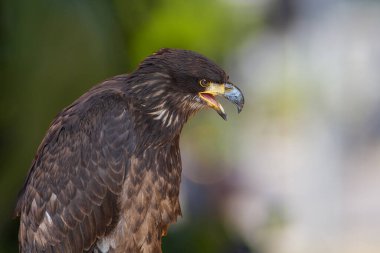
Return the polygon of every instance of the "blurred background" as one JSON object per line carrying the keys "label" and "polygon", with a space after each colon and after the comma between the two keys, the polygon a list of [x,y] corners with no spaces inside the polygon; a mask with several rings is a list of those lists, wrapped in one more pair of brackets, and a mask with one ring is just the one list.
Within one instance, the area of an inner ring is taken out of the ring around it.
{"label": "blurred background", "polygon": [[132,71],[143,58],[162,47],[171,47],[195,50],[216,61],[230,74],[231,80],[243,89],[246,99],[246,106],[240,115],[226,102],[229,120],[225,122],[212,110],[203,111],[189,122],[183,131],[181,142],[183,169],[181,200],[184,215],[176,225],[170,227],[169,235],[164,240],[164,252],[251,253],[358,253],[380,253],[380,1],[371,0],[194,0],[190,1],[144,0],[77,1],[73,0],[1,0],[0,8],[0,252],[17,252],[18,221],[11,218],[18,191],[21,187],[36,150],[50,122],[58,112],[95,84],[111,76]]}

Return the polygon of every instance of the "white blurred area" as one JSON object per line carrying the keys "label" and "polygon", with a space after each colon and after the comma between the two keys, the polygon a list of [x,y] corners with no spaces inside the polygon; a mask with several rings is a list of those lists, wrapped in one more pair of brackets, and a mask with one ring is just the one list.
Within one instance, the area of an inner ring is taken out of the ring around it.
{"label": "white blurred area", "polygon": [[[230,110],[231,119],[228,125],[223,127],[230,137],[225,137],[223,145],[230,147],[223,150],[225,166],[233,168],[214,175],[225,176],[236,189],[225,196],[223,204],[225,218],[247,242],[267,253],[359,253],[380,253],[380,1],[304,1],[293,1],[297,11],[292,22],[284,29],[268,28],[256,33],[241,45],[230,60],[230,74],[235,83],[240,85],[245,92],[246,106],[240,116],[232,116],[235,112]],[[187,169],[194,155],[185,151],[184,161],[185,175],[192,180],[202,177],[202,173]],[[232,156],[234,166],[228,163]],[[215,147],[219,148],[219,143],[212,143]],[[232,141],[234,146],[225,145]],[[224,134],[219,134],[218,138],[223,138]],[[215,126],[224,125],[219,122]]]}

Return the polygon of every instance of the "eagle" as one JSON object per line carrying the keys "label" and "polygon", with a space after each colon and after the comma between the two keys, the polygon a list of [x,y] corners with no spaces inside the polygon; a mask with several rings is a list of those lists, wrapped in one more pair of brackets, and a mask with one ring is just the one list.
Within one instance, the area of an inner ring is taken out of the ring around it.
{"label": "eagle", "polygon": [[221,104],[216,100],[216,96],[221,96],[235,104],[240,112],[244,104],[244,98],[240,89],[231,83],[227,74],[211,60],[195,52],[188,50],[166,48],[160,50],[144,59],[134,72],[113,77],[95,86],[60,112],[52,122],[35,155],[16,205],[15,215],[20,217],[19,234],[19,250],[24,253],[45,252],[116,252],[157,253],[161,252],[161,239],[166,235],[168,226],[176,221],[181,214],[179,195],[182,168],[179,144],[181,130],[189,118],[203,108],[208,107],[213,109],[226,121],[226,114]]}

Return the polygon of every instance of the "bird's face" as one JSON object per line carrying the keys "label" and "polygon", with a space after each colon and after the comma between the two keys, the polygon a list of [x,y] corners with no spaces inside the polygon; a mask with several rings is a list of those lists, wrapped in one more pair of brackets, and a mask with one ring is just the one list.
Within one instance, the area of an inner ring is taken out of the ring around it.
{"label": "bird's face", "polygon": [[[183,110],[194,111],[205,107],[209,107],[215,110],[222,118],[226,120],[227,116],[224,109],[221,104],[217,101],[216,97],[220,95],[236,105],[239,113],[244,105],[244,98],[241,91],[229,81],[228,75],[217,65],[205,57],[197,53],[188,50],[168,49],[162,49],[146,59],[140,64],[139,72],[152,73],[156,76],[167,77],[169,81],[163,82],[160,85],[156,83],[150,90],[151,91],[149,95],[158,94],[164,99],[164,103],[170,103],[174,111],[179,111]],[[154,100],[154,96],[152,96],[151,100]]]}

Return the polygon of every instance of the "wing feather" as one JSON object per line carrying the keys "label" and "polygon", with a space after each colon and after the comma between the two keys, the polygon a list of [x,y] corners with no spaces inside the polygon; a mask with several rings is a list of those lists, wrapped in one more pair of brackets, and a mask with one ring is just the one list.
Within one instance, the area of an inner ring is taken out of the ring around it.
{"label": "wing feather", "polygon": [[20,218],[20,229],[19,236],[21,252],[79,252],[90,249],[99,237],[103,236],[110,232],[117,221],[119,211],[118,202],[127,169],[127,161],[132,152],[129,138],[132,130],[130,116],[128,112],[128,104],[120,94],[112,90],[85,96],[81,98],[61,113],[53,122],[38,151],[19,199],[16,211]]}

